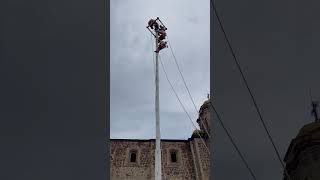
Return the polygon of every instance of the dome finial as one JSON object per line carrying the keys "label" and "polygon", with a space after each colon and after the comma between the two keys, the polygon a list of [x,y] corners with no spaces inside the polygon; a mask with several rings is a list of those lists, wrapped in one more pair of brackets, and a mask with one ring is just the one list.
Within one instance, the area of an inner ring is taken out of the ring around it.
{"label": "dome finial", "polygon": [[310,91],[311,104],[312,108],[311,113],[313,117],[314,115],[315,121],[318,121],[319,120],[318,115],[318,111],[317,111],[319,103],[318,101],[313,100],[311,92],[311,88]]}

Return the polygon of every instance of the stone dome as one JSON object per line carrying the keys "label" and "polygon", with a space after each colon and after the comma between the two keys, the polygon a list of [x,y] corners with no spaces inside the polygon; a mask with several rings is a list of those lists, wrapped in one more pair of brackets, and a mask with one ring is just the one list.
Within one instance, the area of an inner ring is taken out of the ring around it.
{"label": "stone dome", "polygon": [[211,102],[209,98],[208,100],[207,100],[201,105],[200,110],[200,114],[204,108],[205,109],[209,107]]}
{"label": "stone dome", "polygon": [[301,128],[297,136],[297,137],[308,136],[312,136],[316,135],[320,136],[320,121],[315,121],[317,122],[314,122],[307,124]]}

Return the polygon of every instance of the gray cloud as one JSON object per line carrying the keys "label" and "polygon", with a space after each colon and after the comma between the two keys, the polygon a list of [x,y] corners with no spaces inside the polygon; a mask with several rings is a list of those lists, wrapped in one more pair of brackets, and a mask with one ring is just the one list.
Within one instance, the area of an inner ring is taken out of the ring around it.
{"label": "gray cloud", "polygon": [[[209,45],[210,41],[209,36],[209,9],[208,2],[201,3],[189,0],[169,1],[147,1],[143,0],[129,1],[119,1],[113,0],[111,3],[111,39],[110,43],[111,53],[111,103],[110,101],[111,113],[110,124],[111,138],[154,138],[155,134],[154,93],[155,89],[154,84],[154,72],[153,51],[151,47],[154,43],[149,32],[146,28],[147,22],[150,18],[160,17],[168,28],[168,37],[179,63],[194,99],[198,109],[206,98],[206,95],[209,91]],[[184,112],[166,80],[160,65],[160,106],[161,128],[162,138],[175,139],[185,139],[190,137],[194,128],[187,116]],[[165,66],[170,79],[192,118],[193,122],[195,123],[197,116],[192,104],[188,97],[174,62],[170,49],[166,49],[161,52],[161,58]]]}

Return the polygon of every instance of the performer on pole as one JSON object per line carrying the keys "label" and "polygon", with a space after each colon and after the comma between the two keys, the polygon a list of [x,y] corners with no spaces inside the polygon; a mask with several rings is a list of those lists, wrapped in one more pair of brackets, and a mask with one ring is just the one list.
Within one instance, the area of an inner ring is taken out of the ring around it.
{"label": "performer on pole", "polygon": [[165,32],[166,28],[163,26],[161,24],[158,32],[159,34],[159,39],[158,37],[159,42],[162,40],[164,40],[166,36],[166,30]]}
{"label": "performer on pole", "polygon": [[157,48],[155,52],[158,53],[159,53],[159,51],[167,47],[168,47],[167,44],[168,43],[164,41],[160,41],[160,43],[159,43]]}
{"label": "performer on pole", "polygon": [[155,21],[157,20],[151,19],[150,19],[148,23],[148,25],[149,25],[151,29],[155,29],[157,31],[159,28],[159,24]]}

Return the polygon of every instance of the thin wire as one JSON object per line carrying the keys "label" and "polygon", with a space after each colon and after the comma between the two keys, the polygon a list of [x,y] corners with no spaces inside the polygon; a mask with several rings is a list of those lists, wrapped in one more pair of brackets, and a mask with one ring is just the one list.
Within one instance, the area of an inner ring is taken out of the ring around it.
{"label": "thin wire", "polygon": [[198,110],[197,109],[197,108],[191,94],[189,89],[187,85],[183,75],[181,71],[180,67],[178,63],[175,55],[172,48],[170,41],[168,39],[168,42],[172,55],[178,70],[183,81],[184,85],[185,86],[188,93],[189,97],[190,98],[192,102],[196,112],[198,115],[200,119],[200,123],[202,123],[202,125],[204,128],[209,138],[211,138],[210,134],[208,132],[207,128],[204,126],[203,121]]}
{"label": "thin wire", "polygon": [[[171,88],[175,94],[180,103],[180,104],[186,113],[189,118],[189,119],[196,130],[197,130],[197,127],[195,125],[192,120],[190,116],[187,112],[181,101],[179,97],[174,89],[172,84],[168,77],[167,73],[166,72],[163,64],[161,60],[160,53],[159,55],[159,59],[160,61],[164,72],[167,80],[169,83],[171,87]],[[202,137],[199,133],[198,131],[196,131],[196,132],[202,141],[209,155],[210,155],[210,152],[204,141]],[[155,66],[154,54],[153,54],[154,70],[155,72],[155,68],[156,64]],[[152,46],[152,50],[154,50],[153,47],[153,40],[151,35]]]}
{"label": "thin wire", "polygon": [[[171,88],[179,102],[181,106],[187,115],[192,124],[196,130],[198,129],[195,125],[193,121],[192,120],[192,119],[182,103],[180,99],[171,82],[168,77],[167,73],[165,69],[165,67],[161,59],[160,54],[159,55],[159,59],[163,70],[166,78]],[[209,155],[210,153],[210,152],[204,141],[202,137],[199,133],[200,132],[196,131],[198,134],[204,145],[208,152]]]}
{"label": "thin wire", "polygon": [[[223,128],[230,140],[232,144],[236,150],[240,157],[243,162],[253,178],[254,179],[256,180],[256,178],[253,172],[249,166],[247,162],[237,146],[235,142],[231,136],[227,129],[224,125],[220,117],[220,116],[214,107],[210,101],[210,103],[214,110],[217,115],[219,122]],[[168,77],[167,73],[166,73],[164,65],[162,62],[160,55],[159,54],[159,59],[160,61],[167,80],[171,87],[171,88],[178,100],[183,109],[186,113],[193,126],[197,129],[190,116],[186,110],[180,99],[175,90],[171,82]],[[197,113],[199,114],[199,113],[194,102],[191,94],[185,80],[178,64],[172,48],[170,42],[168,41],[172,55],[173,55],[175,62],[185,86],[188,92],[190,98],[194,106]],[[197,132],[202,141],[209,153],[210,155],[210,152],[200,134]],[[205,127],[204,127],[208,136],[209,136],[209,134]],[[199,117],[201,121],[201,117],[199,115]]]}
{"label": "thin wire", "polygon": [[181,77],[186,88],[190,98],[197,113],[198,111],[194,101],[192,97],[189,89],[187,85],[183,75],[180,69],[180,67],[178,63],[175,55],[172,48],[170,41],[168,39],[168,43],[172,54],[176,65]]}
{"label": "thin wire", "polygon": [[232,144],[236,150],[241,159],[250,173],[252,177],[252,178],[256,180],[256,177],[252,170],[249,166],[247,162],[237,146],[234,140],[230,134],[228,130],[225,126],[219,114],[216,109],[210,101],[209,103],[214,111],[217,117],[218,121],[222,127],[229,138]]}
{"label": "thin wire", "polygon": [[292,180],[291,179],[288,173],[282,160],[279,152],[274,142],[268,129],[267,128],[262,116],[262,115],[258,106],[251,90],[245,77],[241,67],[237,59],[234,51],[232,47],[228,37],[222,24],[222,22],[218,14],[218,12],[215,5],[212,0],[210,0],[210,1],[215,13],[214,13],[218,21],[220,27],[224,35],[224,37],[235,62],[247,89],[254,104],[256,110],[259,116],[261,122],[266,132],[268,137],[271,142],[273,147],[280,162],[285,172],[289,179],[290,180]]}
{"label": "thin wire", "polygon": [[[236,150],[241,159],[250,173],[253,178],[254,179],[256,180],[256,176],[254,174],[252,170],[249,166],[247,162],[237,146],[234,140],[230,134],[228,130],[225,126],[221,119],[219,114],[216,110],[214,106],[213,106],[211,102],[209,102],[217,116],[218,120],[218,121],[223,128],[225,132],[230,140],[232,144]],[[185,80],[183,75],[181,71],[175,55],[172,49],[172,47],[169,41],[168,41],[171,52],[174,58],[174,60],[178,69],[182,79],[183,79],[184,84],[188,92],[190,98],[193,103],[194,106],[197,113],[199,114],[199,112],[197,110],[196,106],[194,102],[191,94]],[[207,130],[204,125],[204,129],[205,128],[207,134],[209,134]],[[200,115],[199,118],[201,118]],[[200,122],[202,122],[201,120]]]}

